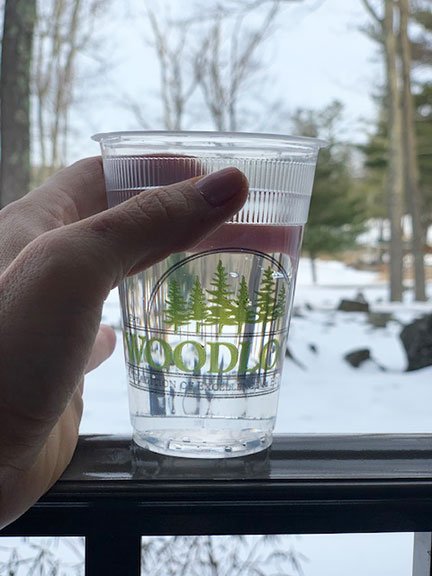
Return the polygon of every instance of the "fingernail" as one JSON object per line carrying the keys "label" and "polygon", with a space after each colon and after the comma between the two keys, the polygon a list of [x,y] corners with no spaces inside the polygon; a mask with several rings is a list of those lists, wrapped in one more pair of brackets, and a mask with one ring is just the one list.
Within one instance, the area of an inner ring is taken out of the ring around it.
{"label": "fingernail", "polygon": [[225,204],[243,188],[246,184],[246,178],[240,170],[232,167],[228,167],[219,171],[212,173],[197,181],[196,187],[208,203],[215,207],[221,206]]}

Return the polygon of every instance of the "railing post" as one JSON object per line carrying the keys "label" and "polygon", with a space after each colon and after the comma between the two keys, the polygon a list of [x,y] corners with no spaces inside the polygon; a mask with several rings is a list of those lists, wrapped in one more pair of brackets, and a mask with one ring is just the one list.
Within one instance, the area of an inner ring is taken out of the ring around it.
{"label": "railing post", "polygon": [[432,576],[431,563],[432,537],[432,532],[416,532],[414,535],[413,568],[412,576]]}
{"label": "railing post", "polygon": [[141,536],[129,533],[123,526],[116,526],[114,527],[101,527],[101,532],[94,532],[86,536],[85,541],[85,576],[100,576],[106,574],[112,576],[140,576],[141,568]]}

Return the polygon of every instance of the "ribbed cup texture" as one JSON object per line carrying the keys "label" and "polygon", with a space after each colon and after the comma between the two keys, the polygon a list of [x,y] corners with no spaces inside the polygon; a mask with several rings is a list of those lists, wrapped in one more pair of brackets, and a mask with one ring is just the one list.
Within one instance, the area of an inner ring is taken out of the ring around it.
{"label": "ribbed cup texture", "polygon": [[109,206],[114,206],[128,199],[145,189],[167,185],[193,177],[207,174],[230,166],[234,166],[244,172],[249,181],[250,189],[249,198],[242,210],[232,218],[231,222],[276,225],[295,225],[304,224],[307,219],[316,163],[314,158],[306,161],[279,159],[215,156],[206,156],[199,158],[169,156],[106,156],[103,161]]}

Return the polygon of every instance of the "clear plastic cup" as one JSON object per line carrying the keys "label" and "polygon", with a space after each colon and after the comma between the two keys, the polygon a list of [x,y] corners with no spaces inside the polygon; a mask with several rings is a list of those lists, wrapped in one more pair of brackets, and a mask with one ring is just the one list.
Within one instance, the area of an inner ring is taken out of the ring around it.
{"label": "clear plastic cup", "polygon": [[135,443],[153,451],[169,455],[198,458],[222,458],[247,455],[263,450],[271,444],[276,415],[303,228],[306,223],[318,153],[323,144],[321,140],[260,134],[204,132],[115,132],[93,136],[101,145],[109,206],[114,206],[145,190],[233,166],[244,172],[250,184],[249,198],[242,210],[190,251],[173,255],[144,271],[123,281],[119,289],[122,310],[125,357],[129,383],[129,403]]}

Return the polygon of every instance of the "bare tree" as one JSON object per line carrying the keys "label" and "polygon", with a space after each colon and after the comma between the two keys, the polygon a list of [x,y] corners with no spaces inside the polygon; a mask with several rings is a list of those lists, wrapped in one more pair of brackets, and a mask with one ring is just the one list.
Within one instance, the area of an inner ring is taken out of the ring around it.
{"label": "bare tree", "polygon": [[0,193],[0,206],[3,206],[27,193],[30,185],[30,82],[33,34],[36,16],[36,0],[5,0],[4,27],[2,45],[0,99],[1,131],[1,170]]}
{"label": "bare tree", "polygon": [[403,136],[405,180],[407,205],[411,216],[412,228],[412,252],[414,263],[415,297],[417,301],[426,301],[424,257],[425,233],[422,221],[422,200],[419,185],[419,174],[417,156],[417,147],[415,130],[414,107],[411,83],[411,46],[408,34],[408,27],[410,11],[409,0],[398,0],[399,10],[399,34],[401,61],[402,93]]}
{"label": "bare tree", "polygon": [[402,120],[399,83],[398,78],[397,45],[394,30],[394,15],[395,9],[393,0],[385,0],[383,26],[388,94],[389,106],[389,152],[388,197],[391,233],[390,256],[390,300],[395,301],[401,301],[403,296],[403,244],[401,223],[404,211],[404,194],[402,128]]}
{"label": "bare tree", "polygon": [[[160,72],[160,96],[163,112],[163,126],[168,129],[183,129],[186,116],[194,116],[192,110],[202,109],[202,103],[207,116],[217,130],[237,130],[239,125],[239,109],[246,94],[250,97],[252,82],[263,68],[263,64],[258,57],[260,49],[270,35],[282,7],[300,0],[220,0],[210,11],[207,4],[197,4],[193,10],[179,18],[166,18],[151,8],[146,9],[152,33],[152,43],[158,60]],[[138,121],[143,125],[147,123],[140,106],[131,100],[128,106]],[[253,13],[261,11],[260,18],[247,18]]]}
{"label": "bare tree", "polygon": [[173,574],[193,576],[239,576],[258,575],[268,573],[290,576],[303,576],[302,563],[306,558],[289,545],[289,536],[269,536],[185,536],[144,538],[142,544],[142,560],[141,569],[142,573],[160,576],[167,574]]}
{"label": "bare tree", "polygon": [[[277,1],[269,2],[241,3],[244,7],[235,14],[233,18],[229,9],[221,7],[215,15],[203,40],[195,65],[196,69],[197,81],[202,91],[205,103],[216,129],[237,131],[239,122],[238,111],[241,99],[262,66],[256,58],[257,53],[267,39],[281,8],[281,3]],[[267,11],[258,24],[248,29],[245,23],[246,18],[258,5],[263,6],[268,4]]]}
{"label": "bare tree", "polygon": [[35,54],[33,72],[34,114],[36,127],[35,134],[35,155],[42,169],[38,179],[42,179],[67,161],[67,143],[70,126],[70,112],[75,99],[77,55],[88,48],[91,42],[98,17],[107,3],[99,0],[39,0],[40,8],[35,35]]}
{"label": "bare tree", "polygon": [[[195,57],[187,53],[190,48],[190,25],[186,24],[180,26],[167,17],[164,21],[159,20],[152,9],[148,8],[147,13],[153,36],[153,44],[159,61],[160,77],[160,91],[163,110],[163,119],[164,127],[169,130],[182,130],[187,105],[196,87],[196,81],[193,66],[188,66],[188,62]],[[139,106],[135,112],[135,117],[141,115]],[[176,34],[172,33],[175,28]]]}
{"label": "bare tree", "polygon": [[[387,122],[389,139],[388,154],[388,183],[389,213],[391,228],[390,261],[390,291],[392,300],[402,299],[403,250],[400,220],[404,212],[404,200],[411,219],[412,228],[411,241],[411,249],[414,264],[415,298],[420,301],[426,300],[424,259],[424,250],[426,233],[422,217],[422,199],[419,183],[419,176],[415,130],[414,108],[411,77],[412,67],[411,49],[414,44],[409,38],[408,31],[411,13],[409,0],[381,0],[373,5],[372,0],[362,0],[372,18],[376,28],[368,31],[369,35],[382,45],[385,58],[386,78],[386,96],[388,104]],[[383,4],[384,15],[380,17],[375,6]]]}
{"label": "bare tree", "polygon": [[382,18],[370,0],[363,0],[363,4],[372,17],[377,29],[374,37],[382,43],[384,50],[386,81],[386,94],[388,102],[388,131],[389,135],[387,187],[388,207],[391,233],[390,246],[390,300],[395,301],[401,301],[403,294],[403,254],[402,221],[404,210],[404,176],[403,171],[404,163],[403,159],[401,98],[398,71],[397,44],[395,30],[395,7],[394,0],[384,0],[384,13]]}
{"label": "bare tree", "polygon": [[[212,18],[219,10],[229,11],[232,15],[234,11],[246,12],[251,12],[262,7],[270,5],[279,4],[280,6],[284,5],[304,2],[304,0],[221,0],[215,4],[213,12],[210,12]],[[321,0],[322,4],[325,0]]]}

